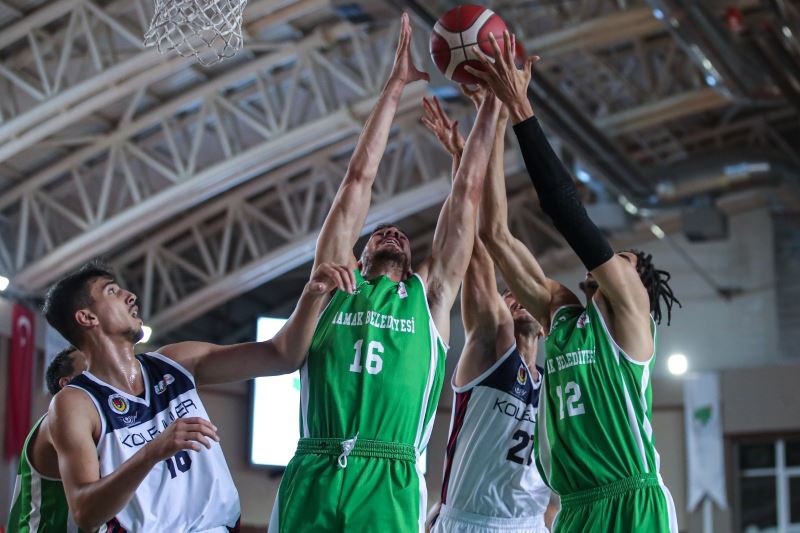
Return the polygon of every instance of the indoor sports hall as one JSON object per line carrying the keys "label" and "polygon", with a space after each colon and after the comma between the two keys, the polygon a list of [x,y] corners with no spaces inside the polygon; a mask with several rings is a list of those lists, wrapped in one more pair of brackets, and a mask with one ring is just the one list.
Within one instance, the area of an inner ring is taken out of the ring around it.
{"label": "indoor sports hall", "polygon": [[[549,300],[535,354],[509,379],[527,388],[539,375],[533,412],[491,398],[475,431],[488,427],[492,416],[539,426],[496,438],[496,447],[473,453],[468,466],[474,471],[494,463],[534,474],[555,503],[561,486],[550,470],[596,448],[598,460],[564,468],[571,483],[609,458],[601,441],[621,422],[635,429],[628,451],[673,500],[668,531],[692,533],[800,533],[800,1],[790,0],[475,0],[473,6],[440,0],[0,0],[0,420],[0,533],[50,531],[31,517],[29,530],[13,526],[12,502],[41,489],[20,490],[20,462],[35,460],[25,440],[44,413],[52,424],[52,463],[63,467],[67,424],[53,414],[46,369],[68,342],[42,313],[50,287],[88,262],[98,259],[111,269],[143,334],[132,341],[136,355],[190,340],[215,345],[306,346],[299,340],[265,343],[280,331],[315,282],[333,307],[370,285],[363,249],[395,227],[407,242],[410,264],[396,290],[397,306],[415,299],[413,279],[427,283],[416,323],[369,311],[363,325],[358,312],[334,314],[333,325],[383,329],[386,336],[430,328],[428,343],[447,345],[445,363],[433,355],[419,423],[409,449],[420,482],[411,527],[387,526],[379,512],[370,526],[347,526],[341,501],[336,521],[325,522],[316,496],[289,495],[287,464],[315,436],[334,441],[335,451],[305,451],[331,460],[330,471],[343,476],[364,460],[371,429],[317,436],[308,426],[308,404],[318,402],[315,416],[359,417],[339,395],[325,396],[308,360],[342,360],[344,394],[358,394],[357,410],[390,421],[404,410],[406,381],[390,375],[393,355],[387,340],[319,348],[328,306],[298,317],[315,329],[310,359],[254,379],[196,385],[238,493],[241,520],[217,531],[265,532],[270,531],[501,531],[486,525],[459,530],[436,524],[441,500],[452,497],[451,462],[473,437],[461,429],[470,396],[454,385],[473,319],[484,299],[437,307],[436,268],[424,261],[433,254],[456,292],[467,269],[451,266],[493,233],[483,231],[491,172],[499,172],[509,232],[548,279],[576,293],[583,312],[575,330],[602,325],[610,352],[636,376],[621,392],[594,379],[594,388],[554,387],[561,372],[611,355],[578,350],[556,356],[551,346],[562,311]],[[583,220],[612,251],[644,250],[669,293],[643,292],[644,308],[668,297],[659,326],[638,328],[655,359],[628,357],[627,294],[587,262],[565,213]],[[354,232],[336,272],[319,282],[317,267],[333,233],[322,231],[348,194],[347,181],[377,149],[376,176],[361,205]],[[574,196],[549,204],[532,167],[519,124],[537,120],[569,178],[559,186]],[[548,532],[663,531],[610,518],[563,521],[575,495],[562,490],[561,504],[544,523]],[[519,81],[533,62],[530,84],[521,89],[533,112],[519,117],[485,72],[515,72]],[[63,510],[102,531],[173,531],[128,524],[114,511],[93,522],[76,511],[80,486],[68,485]],[[94,443],[119,422],[106,418],[129,411],[118,395],[94,402]],[[460,167],[431,130],[431,119],[462,135]],[[495,248],[487,244],[496,269],[497,297],[509,286],[518,301],[528,273],[507,280]],[[389,98],[393,113],[384,143],[362,149]],[[462,494],[504,493],[502,474],[493,481],[460,482]],[[156,466],[167,480],[191,471],[180,454]],[[568,433],[564,420],[597,415],[595,433]],[[508,127],[496,127],[500,156],[479,134],[503,120],[503,109],[511,109]],[[580,290],[588,278],[612,305],[588,304]],[[91,298],[70,311],[86,333],[100,324],[77,316],[97,303]],[[477,191],[460,205],[455,198],[468,175],[476,175]],[[158,397],[174,380],[175,369],[152,389],[145,375],[145,393]],[[168,428],[166,423],[137,442],[121,440],[120,446],[146,446]],[[413,76],[391,94],[403,57]],[[483,379],[499,366],[503,349],[477,374]],[[288,527],[287,508],[314,527]],[[86,372],[95,368],[104,351],[94,343]],[[486,91],[478,104],[458,82]],[[230,376],[240,376],[241,359],[230,358]],[[614,419],[592,394],[618,409]],[[465,240],[455,253],[441,244]],[[197,465],[205,450],[187,452]],[[429,355],[408,348],[405,359]],[[92,468],[95,484],[108,474]],[[383,402],[393,387],[399,401]],[[469,224],[443,226],[450,217]]]}

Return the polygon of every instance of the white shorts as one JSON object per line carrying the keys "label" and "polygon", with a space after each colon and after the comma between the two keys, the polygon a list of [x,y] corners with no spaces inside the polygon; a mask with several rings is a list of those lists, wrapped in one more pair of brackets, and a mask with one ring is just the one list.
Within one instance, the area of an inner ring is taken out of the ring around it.
{"label": "white shorts", "polygon": [[458,510],[442,505],[437,519],[430,533],[483,533],[492,532],[515,533],[550,533],[545,526],[543,515],[520,518],[502,518],[485,516]]}

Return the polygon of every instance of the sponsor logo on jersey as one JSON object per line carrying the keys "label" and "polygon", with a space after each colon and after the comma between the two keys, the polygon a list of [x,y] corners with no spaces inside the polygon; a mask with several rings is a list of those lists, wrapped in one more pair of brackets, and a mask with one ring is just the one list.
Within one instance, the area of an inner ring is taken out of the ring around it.
{"label": "sponsor logo on jersey", "polygon": [[587,312],[583,312],[580,316],[576,324],[577,328],[582,329],[590,322]]}
{"label": "sponsor logo on jersey", "polygon": [[128,402],[122,395],[118,394],[114,394],[108,397],[108,404],[111,409],[116,413],[121,415],[126,414],[129,410],[129,406]]}
{"label": "sponsor logo on jersey", "polygon": [[134,413],[136,414],[124,416],[122,417],[123,423],[127,425],[131,425],[135,423],[136,422],[138,417],[138,413]]}
{"label": "sponsor logo on jersey", "polygon": [[518,369],[517,376],[517,383],[524,386],[528,380],[528,372],[524,364],[521,363]]}
{"label": "sponsor logo on jersey", "polygon": [[163,376],[162,380],[157,383],[154,388],[156,394],[162,394],[167,388],[170,384],[174,383],[175,379],[172,375],[168,373]]}
{"label": "sponsor logo on jersey", "polygon": [[407,298],[408,296],[407,290],[405,285],[402,281],[398,284],[398,288],[397,292],[400,298],[403,299]]}
{"label": "sponsor logo on jersey", "polygon": [[533,423],[534,421],[534,409],[532,405],[528,404],[518,404],[514,402],[497,398],[496,398],[492,409],[497,411],[502,414],[513,418],[521,422],[525,421]]}

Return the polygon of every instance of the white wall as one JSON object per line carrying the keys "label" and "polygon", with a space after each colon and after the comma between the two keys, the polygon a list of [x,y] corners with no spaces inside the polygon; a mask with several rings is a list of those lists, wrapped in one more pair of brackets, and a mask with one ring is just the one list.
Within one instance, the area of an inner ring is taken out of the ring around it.
{"label": "white wall", "polygon": [[[665,242],[654,238],[635,246],[653,255],[654,265],[672,274],[671,286],[684,307],[674,309],[672,325],[667,328],[665,319],[658,331],[658,353],[660,357],[656,365],[656,375],[666,373],[666,356],[675,352],[685,353],[689,359],[691,368],[697,370],[755,366],[779,361],[783,359],[778,346],[778,327],[776,306],[772,222],[768,209],[760,209],[732,216],[729,221],[730,237],[724,241],[697,244],[688,242],[679,234],[672,235],[676,243],[682,248],[721,286],[742,287],[744,293],[727,300],[718,295],[701,276]],[[547,274],[578,292],[578,284],[585,274],[585,269],[581,265],[566,271]]]}

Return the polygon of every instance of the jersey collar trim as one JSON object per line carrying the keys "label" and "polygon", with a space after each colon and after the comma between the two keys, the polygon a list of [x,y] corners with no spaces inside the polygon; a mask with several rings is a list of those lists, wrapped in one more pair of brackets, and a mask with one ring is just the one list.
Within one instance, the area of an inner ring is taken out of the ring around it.
{"label": "jersey collar trim", "polygon": [[137,358],[144,384],[145,392],[145,397],[144,399],[138,396],[132,395],[115,387],[100,379],[88,371],[83,371],[83,373],[87,378],[96,383],[112,390],[130,401],[148,406],[150,405],[150,382],[149,377],[142,363]]}

